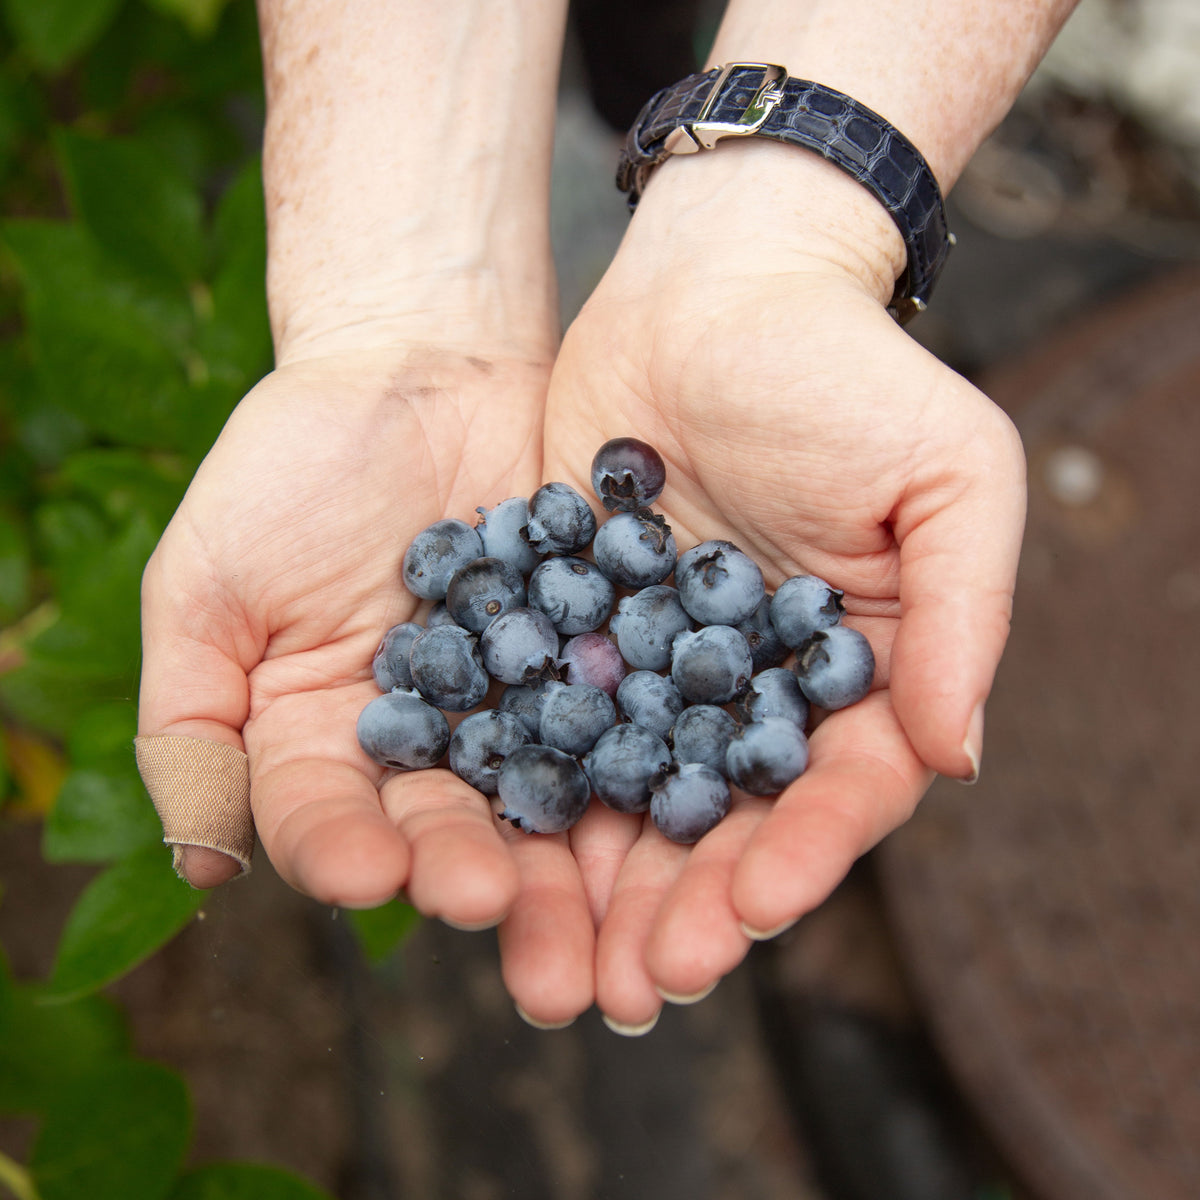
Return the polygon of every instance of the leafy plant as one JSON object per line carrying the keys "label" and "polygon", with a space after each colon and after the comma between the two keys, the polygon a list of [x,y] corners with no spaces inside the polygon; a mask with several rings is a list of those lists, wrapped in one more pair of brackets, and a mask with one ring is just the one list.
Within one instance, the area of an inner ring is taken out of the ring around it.
{"label": "leafy plant", "polygon": [[[131,1055],[122,1014],[97,991],[144,960],[192,919],[202,897],[172,876],[158,824],[138,777],[132,752],[139,653],[140,572],[195,470],[235,403],[271,366],[271,350],[264,295],[265,233],[257,148],[263,101],[252,0],[0,0],[0,191],[6,216],[0,224],[0,807],[44,817],[42,851],[49,862],[85,862],[99,868],[64,925],[50,979],[28,984],[0,970],[0,1111],[37,1116],[40,1128],[27,1166],[0,1157],[0,1184],[22,1200],[80,1196],[183,1200],[311,1200],[321,1192],[274,1168],[227,1164],[182,1171],[191,1122],[186,1087],[175,1073]],[[370,957],[386,955],[412,924],[412,911],[395,904],[355,919]]]}

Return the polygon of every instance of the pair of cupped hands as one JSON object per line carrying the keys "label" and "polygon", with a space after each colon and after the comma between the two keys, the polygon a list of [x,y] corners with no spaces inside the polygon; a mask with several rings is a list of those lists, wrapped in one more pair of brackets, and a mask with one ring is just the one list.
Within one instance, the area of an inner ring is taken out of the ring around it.
{"label": "pair of cupped hands", "polygon": [[[887,316],[880,292],[834,255],[672,244],[650,248],[637,222],[551,362],[516,346],[473,353],[449,321],[445,340],[372,342],[370,325],[339,329],[291,354],[241,402],[205,461],[146,570],[140,732],[208,738],[246,749],[256,830],[276,871],[295,888],[331,906],[370,907],[402,894],[423,913],[465,930],[497,926],[504,981],[520,1012],[535,1025],[562,1025],[594,1004],[622,1032],[648,1029],[664,1002],[699,998],[741,961],[753,939],[770,936],[822,902],[857,858],[909,817],[936,772],[970,781],[978,773],[984,703],[1005,641],[1024,512],[1023,453],[1009,421],[980,393],[926,352]],[[667,487],[657,503],[683,549],[709,537],[734,541],[762,566],[769,590],[791,574],[815,573],[845,591],[846,621],[869,636],[878,662],[873,692],[861,703],[825,717],[812,734],[810,768],[777,799],[738,797],[729,816],[693,847],[669,843],[644,816],[619,814],[596,802],[569,834],[528,836],[493,817],[488,800],[444,769],[389,775],[360,752],[354,728],[360,709],[378,693],[369,665],[384,630],[419,613],[399,579],[402,551],[421,528],[561,479],[591,499],[590,460],[603,441],[631,435],[656,446],[667,464]],[[237,865],[216,851],[188,848],[181,869],[194,886],[210,887],[236,875]]]}

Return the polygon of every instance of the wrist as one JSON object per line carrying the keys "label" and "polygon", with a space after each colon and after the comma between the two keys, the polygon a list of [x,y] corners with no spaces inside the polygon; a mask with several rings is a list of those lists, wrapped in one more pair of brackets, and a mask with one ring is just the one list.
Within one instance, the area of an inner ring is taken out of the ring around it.
{"label": "wrist", "polygon": [[824,272],[846,279],[885,306],[908,262],[903,238],[886,210],[861,184],[813,152],[756,139],[722,142],[709,152],[667,159],[655,170],[633,217],[627,239],[632,256],[684,258],[702,273],[728,259],[740,265],[740,273],[782,274],[789,271]]}
{"label": "wrist", "polygon": [[308,262],[301,272],[272,258],[268,266],[268,293],[277,363],[419,345],[483,357],[522,357],[535,361],[552,360],[559,336],[556,284],[549,245],[528,248],[524,255],[511,254],[511,247],[522,243],[513,238],[508,254],[493,255],[483,246],[454,245],[431,230],[423,236],[427,251],[419,263],[339,262],[337,270],[313,272]]}

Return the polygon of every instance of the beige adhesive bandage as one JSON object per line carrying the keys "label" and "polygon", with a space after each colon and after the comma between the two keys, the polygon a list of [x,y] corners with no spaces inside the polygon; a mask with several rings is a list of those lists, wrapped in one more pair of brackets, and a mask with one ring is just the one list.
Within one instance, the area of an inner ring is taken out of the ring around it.
{"label": "beige adhesive bandage", "polygon": [[225,743],[168,734],[135,738],[137,767],[162,823],[165,843],[174,847],[175,869],[179,871],[184,846],[197,846],[215,849],[240,861],[244,873],[249,871],[254,842],[254,825],[251,811],[248,760],[243,752]]}

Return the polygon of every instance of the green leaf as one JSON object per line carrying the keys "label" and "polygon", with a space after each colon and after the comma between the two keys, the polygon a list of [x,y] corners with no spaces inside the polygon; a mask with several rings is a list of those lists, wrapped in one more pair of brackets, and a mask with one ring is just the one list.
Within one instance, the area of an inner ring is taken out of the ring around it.
{"label": "green leaf", "polygon": [[75,212],[100,246],[136,272],[186,287],[202,276],[205,256],[201,199],[184,174],[167,157],[132,138],[96,138],[63,129],[54,139]]}
{"label": "green leaf", "polygon": [[124,0],[3,0],[9,25],[22,47],[38,67],[45,71],[56,71],[85,50],[101,35],[114,18]]}
{"label": "green leaf", "polygon": [[47,1000],[69,1000],[93,991],[131,970],[179,932],[203,903],[205,896],[176,877],[170,866],[170,854],[159,845],[143,847],[98,875],[80,896],[64,928],[46,995]]}
{"label": "green leaf", "polygon": [[119,521],[140,513],[145,514],[153,528],[164,529],[178,505],[189,482],[189,473],[179,459],[160,455],[152,457],[138,451],[115,448],[92,448],[72,454],[62,462],[58,477],[59,481],[89,497],[113,519]]}
{"label": "green leaf", "polygon": [[49,1006],[39,1002],[40,985],[16,983],[0,977],[0,992],[7,986],[9,993],[6,1005],[0,1005],[0,1111],[9,1114],[44,1113],[60,1092],[71,1089],[77,1075],[103,1061],[128,1054],[129,1040],[123,1014],[116,1004],[104,996],[89,996],[68,1004]]}
{"label": "green leaf", "polygon": [[137,721],[136,706],[131,700],[94,706],[72,726],[67,744],[67,754],[74,766],[107,768],[124,764],[132,771],[136,771],[133,754],[133,741],[136,735]]}
{"label": "green leaf", "polygon": [[211,291],[212,319],[201,327],[201,348],[207,359],[219,368],[224,365],[239,373],[244,391],[271,368],[272,346],[265,291],[266,257],[265,211],[260,162],[251,162],[225,191],[217,210],[214,223],[214,241],[217,266]]}
{"label": "green leaf", "polygon": [[[23,448],[12,444],[0,445],[0,504],[8,508],[9,512],[27,510],[34,501],[34,464]],[[11,519],[0,514],[0,520]]]}
{"label": "green leaf", "polygon": [[143,566],[154,548],[158,533],[144,516],[138,516],[115,536],[83,545],[56,565],[54,581],[58,589],[59,617],[25,643],[25,663],[0,677],[0,697],[19,718],[48,733],[63,734],[94,704],[130,698],[136,688],[140,657],[139,602]]}
{"label": "green leaf", "polygon": [[[65,653],[76,656],[77,665],[85,671],[121,673],[136,672],[142,644],[139,628],[139,610],[142,597],[142,573],[162,530],[142,514],[138,514],[112,537],[89,547],[59,571],[58,580],[62,620],[35,638],[30,647],[32,654],[48,654],[53,642],[66,642]],[[70,627],[73,636],[64,639],[60,631]]]}
{"label": "green leaf", "polygon": [[72,1089],[57,1096],[34,1144],[29,1167],[42,1200],[160,1200],[169,1194],[187,1149],[191,1126],[190,1106],[184,1081],[173,1071],[152,1062],[122,1061],[107,1064],[77,1078]]}
{"label": "green leaf", "polygon": [[328,1193],[296,1175],[275,1167],[248,1163],[228,1163],[207,1165],[187,1173],[178,1181],[168,1200],[333,1200]]}
{"label": "green leaf", "polygon": [[[172,87],[166,94],[155,95],[153,104],[138,107],[148,115],[178,102],[188,106],[200,100],[209,126],[229,128],[240,122],[239,153],[245,148],[247,128],[261,128],[261,122],[245,123],[261,114],[262,64],[255,3],[240,0],[225,7],[213,37],[199,41],[190,35],[181,22],[143,4],[126,4],[94,52],[80,65],[85,106],[107,110],[120,107],[148,66],[170,78]],[[247,113],[243,107],[248,98],[255,108]]]}
{"label": "green leaf", "polygon": [[44,401],[82,419],[95,434],[128,445],[182,450],[196,459],[208,450],[226,414],[212,412],[211,397],[189,385],[194,320],[190,299],[182,292],[164,291],[103,253],[79,226],[60,222],[20,220],[4,223],[3,237],[15,258],[25,286],[23,300],[35,373]]}
{"label": "green leaf", "polygon": [[72,771],[66,778],[43,828],[42,851],[47,862],[101,862],[120,857],[144,846],[161,843],[162,828],[135,770],[121,774],[93,769],[80,768]]}
{"label": "green leaf", "polygon": [[37,406],[33,411],[20,417],[18,434],[21,446],[38,466],[48,468],[56,466],[65,455],[81,447],[88,439],[88,430],[81,418],[46,399],[40,381],[31,373],[30,394],[37,397]]}
{"label": "green leaf", "polygon": [[30,603],[31,560],[30,549],[24,528],[10,515],[0,512],[0,626],[9,623],[24,612]]}
{"label": "green leaf", "polygon": [[55,501],[51,500],[41,504],[35,514],[35,543],[38,555],[55,574],[71,570],[73,563],[91,547],[106,542],[110,534],[109,527],[93,506],[74,500]]}
{"label": "green leaf", "polygon": [[377,964],[385,960],[400,947],[420,924],[422,919],[418,911],[410,905],[400,900],[394,900],[374,909],[348,910],[349,918],[365,954],[370,962]]}
{"label": "green leaf", "polygon": [[39,126],[44,119],[45,98],[40,89],[30,87],[26,71],[11,59],[0,67],[0,173],[11,169],[20,170],[29,166],[28,162],[22,160],[21,151],[26,140],[37,136]]}
{"label": "green leaf", "polygon": [[197,37],[209,37],[214,31],[227,0],[146,0],[150,7],[181,20],[191,33]]}
{"label": "green leaf", "polygon": [[97,693],[111,695],[115,688],[105,689],[94,681],[87,681],[86,686],[91,695],[81,689],[78,674],[73,674],[67,662],[46,662],[34,660],[0,676],[0,700],[7,711],[22,722],[37,730],[56,736],[65,736],[71,725],[96,698]]}

